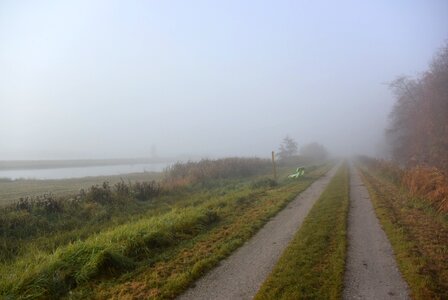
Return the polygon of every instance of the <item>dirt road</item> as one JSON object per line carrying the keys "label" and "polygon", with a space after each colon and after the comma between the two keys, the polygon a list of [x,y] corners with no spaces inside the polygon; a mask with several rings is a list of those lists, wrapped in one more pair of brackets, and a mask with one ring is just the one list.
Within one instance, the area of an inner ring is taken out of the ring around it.
{"label": "dirt road", "polygon": [[390,243],[380,225],[373,208],[368,192],[355,168],[351,165],[350,170],[350,206],[348,224],[348,248],[344,286],[343,299],[409,299],[409,293],[407,285],[403,279],[397,267]]}
{"label": "dirt road", "polygon": [[303,192],[284,209],[273,218],[250,240],[229,257],[222,262],[218,267],[211,271],[198,281],[195,287],[186,291],[179,299],[212,299],[216,300],[221,299],[252,299],[263,282],[275,265],[284,249],[288,244],[312,207],[337,170],[337,165],[325,175],[312,184],[308,189]]}

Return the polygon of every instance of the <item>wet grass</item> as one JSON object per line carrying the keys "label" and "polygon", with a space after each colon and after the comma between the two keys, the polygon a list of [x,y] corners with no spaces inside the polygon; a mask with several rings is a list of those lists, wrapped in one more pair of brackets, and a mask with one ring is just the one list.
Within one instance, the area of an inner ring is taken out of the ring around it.
{"label": "wet grass", "polygon": [[392,245],[399,268],[410,288],[413,299],[448,299],[448,215],[436,211],[429,201],[415,197],[385,176],[362,166],[361,171],[363,180],[367,187],[377,215]]}
{"label": "wet grass", "polygon": [[102,299],[172,299],[190,286],[197,279],[216,265],[252,236],[273,216],[283,208],[302,191],[306,189],[310,184],[329,170],[331,166],[327,165],[316,169],[306,177],[298,181],[288,180],[282,180],[274,188],[268,184],[263,188],[249,193],[242,191],[207,203],[206,207],[216,212],[221,220],[210,230],[169,250],[149,261],[143,261],[141,266],[123,276],[109,280],[93,281],[73,291],[72,295],[76,298],[83,298],[94,297]]}
{"label": "wet grass", "polygon": [[25,296],[32,299],[39,298],[57,298],[62,296],[72,289],[96,277],[117,275],[121,272],[134,268],[137,260],[148,259],[167,248],[174,246],[184,240],[190,239],[214,223],[219,219],[216,213],[210,210],[192,208],[180,210],[174,210],[162,216],[142,220],[129,224],[118,226],[110,230],[94,235],[83,241],[78,241],[59,248],[52,254],[39,253],[22,260],[18,263],[11,265],[2,282],[0,290],[7,291],[3,296],[7,297],[18,298]]}
{"label": "wet grass", "polygon": [[[25,236],[16,239],[18,251],[2,261],[0,268],[0,296],[7,299],[72,297],[77,298],[111,298],[142,293],[147,297],[153,294],[160,298],[169,298],[179,293],[203,273],[245,241],[273,215],[329,168],[325,166],[316,169],[300,181],[280,180],[276,185],[264,175],[213,180],[169,191],[149,201],[144,202],[130,199],[101,203],[89,201],[81,202],[81,212],[93,212],[79,217],[83,224],[78,224],[76,215],[71,223],[69,205],[63,210],[66,215],[52,214],[39,215],[40,211],[17,211],[24,216],[16,216],[14,209],[8,212],[13,220],[18,220],[20,226],[25,226],[31,215],[42,223],[37,237],[24,229]],[[12,238],[19,228],[8,220],[8,228],[0,238],[5,249],[10,249]],[[284,175],[292,168],[285,168]],[[128,292],[129,286],[142,288],[133,288]]]}
{"label": "wet grass", "polygon": [[342,293],[347,243],[346,238],[348,206],[349,202],[349,184],[347,167],[345,163],[338,171],[309,213],[301,227],[285,250],[275,268],[263,284],[255,298],[256,299],[341,299]]}

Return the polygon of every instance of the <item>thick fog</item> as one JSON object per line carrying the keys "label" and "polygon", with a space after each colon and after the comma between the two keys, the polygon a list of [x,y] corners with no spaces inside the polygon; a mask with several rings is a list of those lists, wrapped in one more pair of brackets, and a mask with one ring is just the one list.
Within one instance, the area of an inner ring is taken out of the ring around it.
{"label": "thick fog", "polygon": [[338,155],[356,153],[375,154],[381,146],[384,129],[394,100],[386,84],[400,75],[417,75],[426,69],[433,55],[448,39],[448,2],[443,0],[397,1],[233,1],[0,1],[0,160],[17,159],[53,159],[147,157],[156,150],[159,156],[191,155],[212,157],[233,155],[268,156],[287,134],[301,145],[314,141],[324,144],[331,153]]}

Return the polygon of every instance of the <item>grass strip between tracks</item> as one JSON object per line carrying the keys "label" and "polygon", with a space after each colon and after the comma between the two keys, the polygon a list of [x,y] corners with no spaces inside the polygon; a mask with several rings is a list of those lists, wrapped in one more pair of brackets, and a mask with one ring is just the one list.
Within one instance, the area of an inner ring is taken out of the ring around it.
{"label": "grass strip between tracks", "polygon": [[264,283],[254,299],[340,299],[342,294],[346,251],[347,220],[349,200],[349,181],[347,165],[343,164],[338,171],[312,209],[292,241],[288,246],[271,274]]}

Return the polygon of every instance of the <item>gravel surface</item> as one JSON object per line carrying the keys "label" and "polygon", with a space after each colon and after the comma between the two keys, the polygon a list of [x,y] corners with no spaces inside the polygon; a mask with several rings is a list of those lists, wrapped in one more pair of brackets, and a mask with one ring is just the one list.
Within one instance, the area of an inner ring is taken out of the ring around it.
{"label": "gravel surface", "polygon": [[247,242],[226,259],[222,261],[220,265],[208,273],[196,282],[195,287],[191,288],[177,299],[212,299],[216,300],[223,299],[227,300],[232,299],[250,299],[254,297],[261,285],[274,267],[285,248],[291,240],[315,202],[336,172],[338,167],[337,165],[325,175],[320,178],[294,200],[288,204],[286,208],[280,212],[274,217]]}
{"label": "gravel surface", "polygon": [[354,166],[350,166],[350,204],[348,220],[348,248],[343,297],[345,299],[409,299],[409,290],[398,269],[395,260],[392,248],[376,216],[367,190]]}

